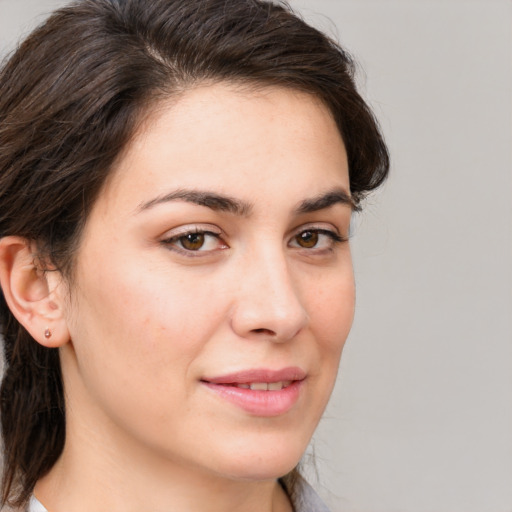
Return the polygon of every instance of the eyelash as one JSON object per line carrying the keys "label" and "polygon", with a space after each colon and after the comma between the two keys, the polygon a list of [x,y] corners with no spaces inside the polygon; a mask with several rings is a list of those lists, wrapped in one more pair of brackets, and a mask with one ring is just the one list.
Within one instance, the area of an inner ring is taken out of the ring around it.
{"label": "eyelash", "polygon": [[[188,257],[202,257],[211,254],[215,251],[229,248],[227,244],[221,239],[221,233],[212,231],[198,227],[184,231],[169,238],[162,240],[162,244],[171,250]],[[310,252],[324,253],[327,251],[332,251],[335,245],[346,242],[347,238],[341,236],[336,232],[323,228],[312,226],[300,230],[293,235],[289,243],[294,249],[303,250]],[[183,247],[183,241],[190,235],[201,235],[204,237],[212,237],[222,244],[220,248],[208,250],[202,250],[203,244],[196,250]],[[317,241],[312,248],[303,247],[298,244],[291,245],[293,241],[297,241],[299,236],[309,233],[319,236],[326,236],[329,240],[329,247],[318,249],[319,242]]]}
{"label": "eyelash", "polygon": [[293,246],[294,248],[306,250],[311,251],[315,250],[320,253],[321,252],[329,251],[333,249],[335,245],[347,241],[347,239],[339,235],[337,232],[323,228],[311,226],[298,232],[292,237],[291,241],[297,241],[298,237],[307,233],[311,233],[319,236],[323,236],[328,237],[329,247],[320,249],[316,246],[321,244],[320,242],[316,243],[314,247],[311,248],[303,247],[298,244]]}

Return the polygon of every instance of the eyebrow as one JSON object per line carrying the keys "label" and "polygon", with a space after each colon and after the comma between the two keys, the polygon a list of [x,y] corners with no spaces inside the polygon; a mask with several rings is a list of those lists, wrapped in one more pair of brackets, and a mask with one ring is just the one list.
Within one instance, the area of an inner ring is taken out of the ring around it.
{"label": "eyebrow", "polygon": [[[221,211],[231,213],[238,216],[249,216],[253,209],[253,205],[248,202],[228,196],[208,191],[204,191],[179,189],[155,198],[140,205],[138,211],[144,211],[164,203],[175,201],[183,201],[207,207],[215,211]],[[297,215],[319,211],[328,208],[337,204],[347,205],[355,210],[356,206],[351,196],[343,188],[336,188],[311,198],[306,199],[299,203],[293,212]]]}
{"label": "eyebrow", "polygon": [[179,189],[158,197],[140,205],[138,210],[143,211],[151,208],[159,204],[179,200],[207,207],[215,211],[222,211],[231,213],[240,216],[248,216],[252,210],[252,205],[247,202],[227,196],[207,191],[199,191],[193,190]]}
{"label": "eyebrow", "polygon": [[352,197],[342,188],[336,188],[334,189],[310,199],[307,199],[301,202],[295,211],[298,214],[309,213],[322,210],[338,204],[346,205],[350,206],[353,210],[357,209],[356,205]]}

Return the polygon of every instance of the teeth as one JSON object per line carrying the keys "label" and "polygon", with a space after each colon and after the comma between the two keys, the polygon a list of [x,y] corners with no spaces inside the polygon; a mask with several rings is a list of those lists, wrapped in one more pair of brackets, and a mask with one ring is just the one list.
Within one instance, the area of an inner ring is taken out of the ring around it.
{"label": "teeth", "polygon": [[235,386],[239,388],[246,389],[256,390],[261,391],[278,391],[291,385],[292,381],[278,381],[280,382],[264,383],[250,383],[236,384]]}
{"label": "teeth", "polygon": [[250,389],[253,390],[261,390],[265,391],[268,390],[268,384],[266,383],[251,383],[250,385]]}

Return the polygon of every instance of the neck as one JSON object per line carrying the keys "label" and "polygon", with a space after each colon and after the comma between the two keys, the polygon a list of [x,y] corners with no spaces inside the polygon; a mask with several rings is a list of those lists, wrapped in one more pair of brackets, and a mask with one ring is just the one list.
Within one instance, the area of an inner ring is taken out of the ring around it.
{"label": "neck", "polygon": [[50,472],[36,484],[35,495],[50,512],[60,512],[70,510],[78,512],[94,510],[98,512],[139,512],[146,509],[155,512],[190,512],[199,510],[207,512],[292,512],[292,507],[284,491],[276,479],[255,481],[238,480],[224,476],[207,473],[196,467],[188,467],[177,461],[169,460],[125,444],[121,434],[105,437],[104,430],[100,435],[92,430],[82,428],[76,429],[73,421],[68,421],[66,443],[62,455]]}

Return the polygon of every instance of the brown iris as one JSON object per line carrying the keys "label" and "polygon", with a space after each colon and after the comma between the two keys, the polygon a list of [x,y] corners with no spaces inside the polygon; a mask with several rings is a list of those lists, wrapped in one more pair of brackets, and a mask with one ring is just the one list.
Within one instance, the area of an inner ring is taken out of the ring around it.
{"label": "brown iris", "polygon": [[180,238],[181,245],[185,249],[194,251],[200,249],[204,245],[205,239],[205,233],[190,233]]}
{"label": "brown iris", "polygon": [[306,248],[312,248],[316,246],[318,242],[319,236],[318,232],[312,231],[305,231],[296,236],[296,240],[299,246]]}

